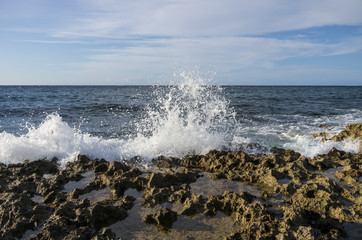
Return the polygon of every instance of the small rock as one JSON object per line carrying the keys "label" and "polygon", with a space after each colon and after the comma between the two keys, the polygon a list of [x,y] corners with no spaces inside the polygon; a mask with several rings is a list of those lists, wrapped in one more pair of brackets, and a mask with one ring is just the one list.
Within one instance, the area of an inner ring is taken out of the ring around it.
{"label": "small rock", "polygon": [[166,230],[166,231],[172,228],[172,224],[177,220],[177,213],[167,208],[165,208],[153,214],[146,215],[143,219],[144,222],[148,224],[154,224],[158,226],[161,230]]}

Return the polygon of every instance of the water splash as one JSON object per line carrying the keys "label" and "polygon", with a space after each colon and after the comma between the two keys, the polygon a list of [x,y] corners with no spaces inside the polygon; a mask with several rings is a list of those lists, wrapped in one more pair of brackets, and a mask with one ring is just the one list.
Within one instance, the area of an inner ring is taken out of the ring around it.
{"label": "water splash", "polygon": [[117,155],[119,155],[119,141],[113,140],[107,140],[89,135],[69,126],[56,112],[47,116],[45,120],[37,127],[29,127],[27,133],[19,136],[4,132],[0,133],[0,161],[4,163],[19,163],[26,159],[32,160],[43,159],[51,159],[55,157],[59,158],[64,165],[68,161],[73,161],[78,154],[85,154],[94,157],[100,157],[112,159]]}
{"label": "water splash", "polygon": [[228,137],[230,126],[236,123],[235,114],[229,107],[229,103],[221,94],[222,88],[210,85],[206,85],[204,79],[192,73],[181,72],[180,75],[183,80],[181,84],[164,88],[156,88],[154,93],[156,101],[155,106],[148,106],[146,117],[138,124],[137,129],[138,133],[137,137],[123,146],[130,151],[129,155],[136,154],[146,158],[151,156],[154,157],[160,155],[178,157],[193,153],[200,154],[206,153],[210,150],[220,148]]}
{"label": "water splash", "polygon": [[315,139],[312,139],[310,134],[306,135],[299,135],[299,134],[292,136],[285,134],[284,136],[288,137],[289,141],[283,145],[283,148],[292,149],[300,153],[305,156],[310,157],[314,157],[320,154],[325,154],[329,152],[333,148],[353,153],[357,153],[361,151],[360,146],[360,140],[354,140],[348,139],[341,141],[336,142],[331,140],[329,140],[322,142],[320,137]]}

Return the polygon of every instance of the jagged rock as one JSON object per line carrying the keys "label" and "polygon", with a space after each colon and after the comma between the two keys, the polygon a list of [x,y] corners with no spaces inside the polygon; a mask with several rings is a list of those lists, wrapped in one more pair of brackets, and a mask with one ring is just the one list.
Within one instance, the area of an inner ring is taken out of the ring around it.
{"label": "jagged rock", "polygon": [[148,224],[154,224],[162,230],[168,230],[172,227],[173,221],[174,223],[177,219],[177,213],[167,208],[165,208],[153,214],[146,215],[143,219],[144,222]]}
{"label": "jagged rock", "polygon": [[[355,124],[351,124],[346,126],[339,134],[332,136],[331,135],[324,132],[318,133],[312,135],[311,138],[314,139],[318,137],[321,137],[321,141],[324,142],[328,140],[336,141],[342,141],[348,139],[354,140],[358,139],[362,139],[362,123],[357,123]],[[362,152],[362,142],[360,143],[361,149]]]}
{"label": "jagged rock", "polygon": [[298,207],[289,207],[285,209],[283,218],[281,222],[280,222],[278,238],[297,239],[338,239],[346,236],[342,223],[335,219],[331,218],[327,216],[324,217],[314,211],[310,211],[302,209]]}
{"label": "jagged rock", "polygon": [[[305,157],[294,151],[277,148],[272,148],[269,155],[252,155],[239,151],[232,152],[211,150],[207,155],[190,155],[181,159],[161,157],[154,162],[159,166],[173,168],[142,171],[138,167],[120,162],[108,162],[103,159],[92,160],[85,156],[79,155],[76,161],[68,164],[65,168],[59,169],[55,159],[51,161],[41,160],[34,162],[27,161],[23,163],[6,165],[0,164],[0,239],[21,238],[26,230],[39,230],[31,239],[117,239],[116,235],[107,227],[116,222],[125,220],[136,198],[124,195],[127,190],[132,189],[143,191],[143,196],[137,200],[144,208],[156,207],[160,204],[172,204],[179,214],[190,216],[197,214],[212,217],[220,212],[229,215],[237,229],[225,239],[336,239],[347,237],[342,223],[362,223],[362,180],[362,155],[349,153],[333,149],[329,153],[310,158]],[[243,190],[235,192],[224,191],[212,196],[197,194],[193,188],[202,171],[210,171],[211,181],[242,182],[258,189],[257,193],[250,194]],[[154,224],[162,231],[169,231],[178,214],[170,209],[164,209],[153,214],[147,215],[143,220],[148,223]],[[78,181],[84,178],[84,172],[94,172],[86,186],[64,192],[64,185],[71,181]],[[109,187],[110,195],[100,200],[80,199],[84,194]],[[359,126],[348,127],[339,137],[345,137],[355,131]],[[329,177],[332,171],[335,177]],[[337,172],[332,170],[338,166]]]}
{"label": "jagged rock", "polygon": [[169,170],[165,173],[151,173],[148,177],[147,175],[147,179],[149,179],[147,186],[149,188],[156,187],[160,188],[172,186],[176,186],[184,184],[189,184],[193,182],[195,182],[198,177],[198,173],[193,171],[190,171],[186,168],[179,172],[173,172]]}
{"label": "jagged rock", "polygon": [[98,202],[98,203],[90,208],[91,223],[95,230],[108,226],[118,221],[120,221],[126,218],[127,216],[127,210],[119,206],[114,206],[108,203]]}
{"label": "jagged rock", "polygon": [[153,207],[157,205],[158,204],[162,204],[162,203],[175,201],[176,203],[178,200],[178,198],[180,198],[180,202],[185,194],[189,194],[189,192],[183,192],[184,188],[177,186],[170,186],[172,187],[158,188],[149,188],[145,189],[143,199],[144,197],[144,201],[142,203],[143,206],[148,207]]}
{"label": "jagged rock", "polygon": [[183,211],[182,212],[183,215],[191,216],[204,212],[204,205],[206,202],[206,200],[200,195],[198,195],[192,194],[190,198],[187,198],[183,205],[184,207]]}
{"label": "jagged rock", "polygon": [[331,135],[326,133],[327,132],[319,132],[321,133],[316,133],[311,136],[312,139],[317,139],[315,138],[321,137],[321,142],[324,142],[331,137]]}
{"label": "jagged rock", "polygon": [[107,228],[102,228],[104,229],[101,229],[100,233],[98,233],[94,238],[93,236],[92,240],[111,240],[118,239],[116,235],[111,229]]}
{"label": "jagged rock", "polygon": [[265,191],[263,191],[260,197],[264,200],[266,200],[271,199],[272,195]]}
{"label": "jagged rock", "polygon": [[346,126],[343,131],[342,131],[337,135],[332,137],[332,140],[335,141],[340,141],[344,140],[348,138],[355,139],[362,138],[362,123],[357,123],[355,124],[351,124]]}
{"label": "jagged rock", "polygon": [[1,201],[0,210],[0,239],[6,239],[21,238],[27,229],[28,230],[34,229],[43,221],[49,217],[51,210],[44,206],[40,206],[31,200],[31,195],[27,194],[7,193],[2,193],[0,196]]}
{"label": "jagged rock", "polygon": [[344,204],[342,200],[343,195],[346,190],[341,187],[334,182],[325,177],[319,176],[315,176],[317,177],[309,181],[299,189],[297,191],[292,197],[291,202],[293,206],[297,206],[308,211],[311,211],[319,214],[323,217],[329,216],[337,219],[344,220],[350,220],[356,218],[355,214],[349,210]]}

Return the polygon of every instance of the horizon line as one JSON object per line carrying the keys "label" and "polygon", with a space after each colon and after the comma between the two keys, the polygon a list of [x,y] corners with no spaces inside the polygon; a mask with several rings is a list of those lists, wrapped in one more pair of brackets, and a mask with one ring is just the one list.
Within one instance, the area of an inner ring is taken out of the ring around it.
{"label": "horizon line", "polygon": [[[176,86],[180,84],[123,84],[0,84],[0,87],[56,87],[95,87],[99,86],[106,87],[141,87],[162,86]],[[303,84],[199,84],[202,86],[209,86],[232,87],[362,87],[362,84],[358,85],[344,85],[334,84],[336,85],[318,84],[313,85]]]}

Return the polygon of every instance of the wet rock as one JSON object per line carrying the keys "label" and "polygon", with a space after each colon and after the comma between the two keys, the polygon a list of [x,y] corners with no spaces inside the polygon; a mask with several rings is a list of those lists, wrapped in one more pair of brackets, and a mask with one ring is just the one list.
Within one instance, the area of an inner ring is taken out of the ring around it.
{"label": "wet rock", "polygon": [[[343,188],[327,178],[317,175],[316,178],[309,181],[299,189],[297,191],[293,196],[291,200],[292,205],[300,207],[305,210],[315,212],[319,214],[324,217],[329,216],[334,217],[341,220],[345,220],[352,213],[346,209],[343,202],[341,198],[344,191]],[[346,215],[338,214],[338,217],[335,213],[341,211],[346,213]],[[336,209],[340,209],[337,212]]]}
{"label": "wet rock", "polygon": [[93,234],[93,232],[91,228],[87,226],[82,226],[80,227],[75,229],[71,231],[70,231],[68,235],[63,238],[66,240],[71,240],[75,239],[84,240],[91,239]]}
{"label": "wet rock", "polygon": [[51,174],[59,172],[58,167],[54,161],[42,160],[38,160],[36,161],[29,162],[25,162],[22,164],[17,164],[9,165],[9,169],[12,173],[13,175],[20,176],[28,176],[34,174],[41,176],[45,174]]}
{"label": "wet rock", "polygon": [[191,197],[191,193],[190,191],[191,189],[189,185],[185,185],[184,187],[180,187],[177,191],[176,189],[171,189],[173,190],[170,195],[168,199],[169,202],[174,203],[180,204],[182,205],[186,200],[187,199]]}
{"label": "wet rock", "polygon": [[[57,187],[58,189],[62,189],[65,184],[71,180],[66,175],[65,177],[64,172],[60,172],[60,173],[56,175],[50,179],[49,179],[48,183],[54,187]],[[82,178],[80,177],[76,179],[79,180]]]}
{"label": "wet rock", "polygon": [[98,234],[98,231],[102,228],[110,225],[127,217],[127,212],[133,205],[134,198],[128,197],[119,202],[105,201],[96,203],[91,206],[90,201],[86,199],[67,202],[59,206],[45,223],[41,232],[37,236],[37,238],[42,239],[54,238],[57,239],[90,239],[93,237],[102,237],[102,234]]}
{"label": "wet rock", "polygon": [[260,184],[260,187],[266,189],[270,192],[275,193],[280,191],[280,184],[278,183],[278,179],[272,175],[271,171],[265,170],[267,171],[257,171],[258,179],[257,183]]}
{"label": "wet rock", "polygon": [[40,206],[31,200],[31,195],[27,194],[6,193],[2,193],[0,196],[1,201],[0,210],[0,239],[6,239],[21,238],[25,231],[29,230],[34,229],[43,221],[50,216],[50,209],[44,206]]}
{"label": "wet rock", "polygon": [[95,174],[99,174],[107,172],[108,168],[108,164],[106,163],[101,164],[97,165],[94,169]]}
{"label": "wet rock", "polygon": [[331,135],[326,133],[327,132],[319,132],[321,133],[316,133],[311,136],[312,139],[315,139],[319,137],[321,138],[321,142],[323,142],[327,141],[327,139],[331,137]]}
{"label": "wet rock", "polygon": [[108,226],[118,221],[120,221],[126,218],[127,216],[127,211],[123,208],[120,206],[114,206],[108,203],[100,202],[98,202],[98,203],[90,208],[91,223],[93,227],[97,230],[103,227]]}
{"label": "wet rock", "polygon": [[254,199],[254,197],[248,193],[244,192],[238,194],[233,192],[225,191],[223,195],[219,197],[218,198],[221,204],[221,211],[229,215],[230,215],[234,212],[238,212],[240,210],[245,206],[251,203]]}
{"label": "wet rock", "polygon": [[297,190],[298,189],[302,186],[301,182],[295,182],[293,178],[293,181],[286,184],[283,184],[281,190],[282,194],[289,196],[294,194]]}
{"label": "wet rock", "polygon": [[172,186],[178,186],[184,184],[189,184],[196,181],[197,178],[199,177],[197,172],[191,171],[187,169],[184,169],[179,172],[172,172],[174,171],[168,169],[166,173],[152,173],[146,178],[149,179],[149,180],[146,187],[151,188],[155,187],[162,188]]}
{"label": "wet rock", "polygon": [[272,195],[265,191],[262,192],[260,197],[264,200],[266,200],[271,199]]}
{"label": "wet rock", "polygon": [[192,216],[204,212],[204,205],[206,202],[206,200],[200,195],[198,195],[192,194],[190,198],[187,198],[183,205],[184,206],[183,210],[181,214],[189,216]]}
{"label": "wet rock", "polygon": [[336,171],[334,175],[338,179],[342,182],[350,186],[351,186],[355,185],[357,181],[353,176],[359,175],[352,170],[353,171],[348,172],[346,172]]}
{"label": "wet rock", "polygon": [[346,126],[343,131],[342,131],[337,135],[333,137],[332,138],[333,141],[340,141],[344,140],[348,138],[355,139],[362,138],[362,123],[357,123],[355,124],[351,124]]}
{"label": "wet rock", "polygon": [[335,219],[331,218],[327,216],[323,217],[318,213],[311,211],[306,210],[299,208],[289,207],[285,209],[284,215],[279,227],[280,234],[278,234],[278,238],[297,239],[338,239],[346,236],[343,226],[341,222]]}
{"label": "wet rock", "polygon": [[[92,160],[85,156],[79,155],[76,161],[59,170],[56,162],[40,160],[37,164],[29,161],[20,164],[0,165],[0,239],[21,238],[27,230],[37,230],[33,239],[116,239],[114,233],[107,227],[126,218],[129,210],[133,208],[135,197],[125,196],[125,192],[131,188],[143,192],[142,208],[158,207],[159,204],[172,204],[179,214],[190,216],[198,214],[213,217],[220,212],[229,215],[237,229],[225,239],[339,239],[347,236],[343,228],[343,223],[362,223],[362,180],[362,155],[349,153],[333,149],[329,153],[310,158],[305,157],[294,151],[276,148],[272,148],[269,155],[253,155],[238,151],[233,152],[212,150],[207,155],[190,155],[181,159],[173,158],[159,158],[157,164],[173,169],[149,169],[147,174],[136,167],[119,162],[108,162],[103,159]],[[194,194],[190,185],[196,184],[201,171],[209,171],[213,181],[222,178],[225,183],[232,181],[241,181],[245,184],[253,185],[263,192],[254,196],[243,190],[235,192],[226,191],[214,196]],[[169,231],[177,217],[177,213],[169,209],[164,209],[144,217],[143,221],[156,225],[161,231]],[[79,199],[81,195],[102,189],[109,186],[110,196],[105,199],[91,202],[87,199]],[[85,180],[84,175],[90,179],[81,187],[64,191],[64,185],[71,181]],[[90,171],[95,175],[83,174]]]}
{"label": "wet rock", "polygon": [[184,166],[188,168],[200,168],[200,161],[202,157],[203,156],[197,155],[188,155],[184,157],[180,160],[180,165]]}
{"label": "wet rock", "polygon": [[102,228],[104,229],[101,229],[100,233],[98,233],[94,238],[93,236],[92,240],[111,240],[118,239],[116,235],[111,229],[107,228]]}
{"label": "wet rock", "polygon": [[58,205],[66,201],[66,196],[63,192],[59,192],[53,191],[52,192],[45,196],[43,201],[44,201],[45,204]]}
{"label": "wet rock", "polygon": [[177,213],[167,208],[165,208],[153,214],[146,215],[143,219],[144,222],[148,224],[154,224],[159,228],[166,231],[170,229],[172,227],[173,221],[174,223],[177,219]]}
{"label": "wet rock", "polygon": [[228,215],[237,214],[247,205],[251,203],[255,198],[251,195],[245,192],[237,194],[233,192],[225,191],[222,195],[216,196],[210,196],[206,198],[201,195],[192,194],[188,197],[186,199],[183,203],[183,210],[180,214],[191,216],[202,213],[207,215],[212,216],[216,215],[217,211],[220,211]]}
{"label": "wet rock", "polygon": [[225,239],[275,239],[275,237],[278,232],[278,219],[269,214],[264,205],[257,201],[250,202],[245,200],[243,196],[238,195],[234,193],[227,193],[224,201],[226,203],[222,209],[222,211],[232,216],[237,224],[239,224],[240,228],[239,232],[235,233]]}
{"label": "wet rock", "polygon": [[[314,139],[318,137],[321,137],[321,141],[324,142],[328,140],[336,141],[341,141],[349,139],[350,140],[355,140],[362,139],[362,123],[355,123],[357,124],[352,124],[348,125],[338,134],[334,136],[331,136],[331,135],[324,132],[314,134],[310,137]],[[360,151],[362,151],[362,141],[360,144]]]}
{"label": "wet rock", "polygon": [[158,157],[154,159],[152,159],[152,164],[158,167],[159,168],[171,168],[176,167],[180,165],[180,159],[177,158],[167,157],[161,155],[161,156]]}
{"label": "wet rock", "polygon": [[185,189],[181,187],[177,186],[170,186],[172,187],[156,188],[148,188],[144,190],[144,194],[143,196],[144,200],[142,203],[143,206],[148,207],[153,207],[157,205],[162,203],[175,201],[176,203],[178,200],[182,201],[182,200],[186,194],[189,194],[189,191],[185,193]]}
{"label": "wet rock", "polygon": [[[107,175],[112,176],[115,172],[120,171],[125,172],[130,171],[131,168],[125,164],[120,162],[114,161],[108,163]],[[135,167],[133,171],[138,170]]]}
{"label": "wet rock", "polygon": [[[94,237],[97,239],[114,239],[114,235],[107,231],[99,233],[98,230],[115,222],[122,220],[127,217],[127,211],[133,207],[134,198],[129,196],[125,197],[119,197],[117,201],[109,201],[97,202],[91,205],[88,199],[78,200],[79,195],[100,188],[104,186],[102,178],[96,178],[91,179],[87,186],[79,189],[75,189],[68,193],[63,192],[64,185],[70,181],[77,181],[85,178],[80,174],[86,171],[93,170],[105,163],[104,160],[91,160],[84,156],[78,156],[78,160],[68,165],[63,170],[59,171],[56,164],[53,161],[46,164],[42,161],[28,162],[21,164],[2,166],[1,176],[5,176],[9,183],[5,186],[8,193],[0,192],[0,219],[2,228],[0,234],[0,239],[6,239],[21,238],[26,231],[41,228],[41,230],[30,239],[91,239]],[[130,168],[122,164],[116,164],[112,163],[107,166],[107,170],[97,175],[107,175],[104,179],[111,181],[114,173],[121,170],[122,174],[128,171],[128,175],[124,177],[139,175],[136,170],[130,171]],[[35,193],[43,197],[41,202],[34,202],[32,199]],[[42,163],[46,168],[41,167]]]}
{"label": "wet rock", "polygon": [[143,178],[139,178],[131,179],[124,178],[120,179],[116,179],[111,182],[110,183],[109,187],[111,192],[111,195],[113,199],[117,199],[123,196],[125,191],[130,188],[135,188],[133,189],[141,190],[142,188],[142,183],[144,183],[145,182]]}

